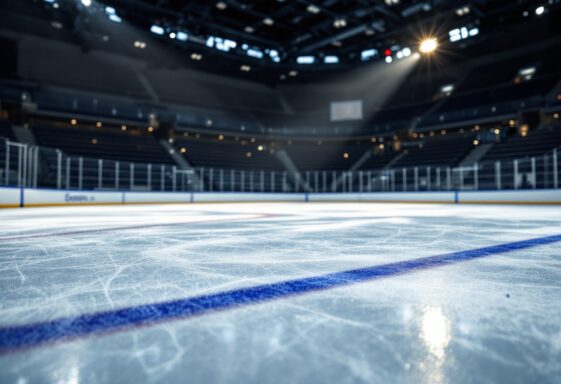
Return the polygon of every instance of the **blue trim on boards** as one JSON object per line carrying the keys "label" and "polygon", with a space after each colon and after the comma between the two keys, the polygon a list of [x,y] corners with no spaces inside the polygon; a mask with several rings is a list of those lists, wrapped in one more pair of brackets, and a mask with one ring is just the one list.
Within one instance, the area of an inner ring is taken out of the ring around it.
{"label": "blue trim on boards", "polygon": [[25,325],[11,326],[0,328],[0,353],[16,349],[36,347],[43,344],[115,331],[137,326],[147,325],[205,314],[217,311],[246,306],[313,292],[374,280],[432,268],[439,267],[553,243],[561,242],[561,234],[469,250],[387,264],[274,283],[170,301],[143,305],[65,318]]}

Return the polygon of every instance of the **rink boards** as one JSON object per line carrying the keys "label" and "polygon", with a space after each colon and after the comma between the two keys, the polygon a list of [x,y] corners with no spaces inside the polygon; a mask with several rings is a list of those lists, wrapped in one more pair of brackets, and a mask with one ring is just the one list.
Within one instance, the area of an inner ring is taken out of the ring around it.
{"label": "rink boards", "polygon": [[240,202],[371,202],[469,204],[561,204],[561,190],[478,191],[422,192],[362,193],[241,193],[183,192],[179,193],[167,192],[94,191],[64,190],[22,188],[0,188],[0,207],[5,208],[47,206],[100,205],[125,204],[153,204]]}

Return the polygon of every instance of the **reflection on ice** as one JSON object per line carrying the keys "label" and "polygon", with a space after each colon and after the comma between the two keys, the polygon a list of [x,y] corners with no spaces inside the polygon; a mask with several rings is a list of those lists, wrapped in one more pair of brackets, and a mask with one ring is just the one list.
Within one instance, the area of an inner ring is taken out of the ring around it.
{"label": "reflection on ice", "polygon": [[444,359],[446,348],[450,342],[451,338],[449,320],[444,315],[441,307],[428,307],[422,315],[421,324],[421,332],[420,336],[430,353],[435,357],[440,360]]}
{"label": "reflection on ice", "polygon": [[420,369],[425,372],[425,382],[433,384],[436,383],[441,383],[445,381],[443,370],[443,366],[446,358],[446,349],[451,340],[450,327],[450,322],[444,315],[441,307],[428,307],[423,312],[421,320],[421,328],[420,337],[429,353],[426,358],[420,364]]}
{"label": "reflection on ice", "polygon": [[75,357],[69,359],[57,369],[53,371],[53,382],[59,384],[80,384],[80,372],[77,359]]}

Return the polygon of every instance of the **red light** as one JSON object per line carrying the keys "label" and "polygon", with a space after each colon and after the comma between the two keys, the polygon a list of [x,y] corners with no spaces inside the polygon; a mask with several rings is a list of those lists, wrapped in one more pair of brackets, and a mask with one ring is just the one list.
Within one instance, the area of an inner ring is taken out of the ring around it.
{"label": "red light", "polygon": [[385,52],[385,56],[391,56],[391,51],[390,49],[386,49]]}
{"label": "red light", "polygon": [[557,97],[558,100],[561,100],[561,95],[560,93]]}

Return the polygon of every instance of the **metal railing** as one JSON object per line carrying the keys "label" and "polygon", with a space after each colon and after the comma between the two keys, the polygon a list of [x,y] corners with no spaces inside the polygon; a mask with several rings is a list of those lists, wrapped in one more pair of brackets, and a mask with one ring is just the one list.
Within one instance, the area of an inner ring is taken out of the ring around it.
{"label": "metal railing", "polygon": [[246,192],[317,192],[321,193],[386,192],[477,190],[559,189],[561,160],[557,149],[540,156],[481,162],[469,167],[424,166],[375,170],[341,171],[305,171],[295,175],[286,171],[247,170],[199,167],[185,170],[171,164],[153,164],[93,158],[69,155],[59,150],[23,144],[0,138],[0,185],[24,187],[42,187],[60,189],[95,190],[173,191]]}

